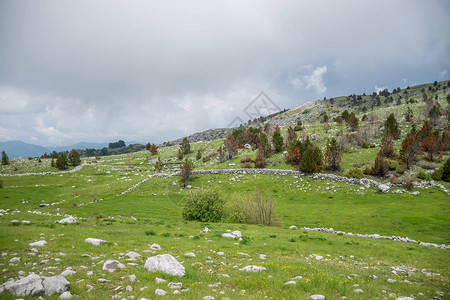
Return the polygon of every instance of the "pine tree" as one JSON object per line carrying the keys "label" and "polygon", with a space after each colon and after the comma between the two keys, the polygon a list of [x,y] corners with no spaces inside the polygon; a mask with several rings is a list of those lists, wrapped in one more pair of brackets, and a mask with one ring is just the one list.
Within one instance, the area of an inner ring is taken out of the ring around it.
{"label": "pine tree", "polygon": [[148,142],[146,145],[146,150],[149,151],[151,146],[152,145]]}
{"label": "pine tree", "polygon": [[9,159],[5,151],[2,151],[1,154],[2,154],[1,163],[3,165],[8,165],[10,163],[9,160]]}
{"label": "pine tree", "polygon": [[320,171],[322,167],[323,162],[322,161],[322,154],[321,149],[314,145],[313,146],[309,146],[306,150],[302,152],[302,158],[299,165],[299,169],[301,172],[308,173],[315,173]]}
{"label": "pine tree", "polygon": [[261,148],[263,152],[265,157],[269,157],[271,155],[272,151],[271,147],[266,134],[265,133],[261,133],[258,138],[258,144],[259,148]]}
{"label": "pine tree", "polygon": [[372,167],[369,173],[369,174],[374,176],[383,177],[387,175],[389,171],[389,169],[388,165],[385,160],[383,156],[378,153],[373,166]]}
{"label": "pine tree", "polygon": [[429,159],[432,163],[434,161],[433,156],[438,153],[441,147],[441,139],[438,131],[434,131],[432,134],[425,138],[422,144],[422,149],[429,154]]}
{"label": "pine tree", "polygon": [[297,140],[297,135],[292,127],[289,127],[287,130],[286,135],[285,146],[286,148],[290,148],[291,144]]}
{"label": "pine tree", "polygon": [[332,140],[328,140],[328,143],[326,147],[325,158],[327,166],[331,171],[337,171],[340,169],[340,165],[342,158],[342,152],[335,138],[330,139]]}
{"label": "pine tree", "polygon": [[282,137],[280,129],[278,127],[278,130],[275,130],[272,137],[272,141],[274,148],[275,152],[278,153],[282,151],[284,146],[284,144],[283,137]]}
{"label": "pine tree", "polygon": [[164,165],[160,157],[158,157],[158,159],[155,164],[155,171],[159,173],[160,172],[162,171]]}
{"label": "pine tree", "polygon": [[407,169],[409,169],[415,164],[417,160],[417,156],[420,152],[420,146],[418,138],[416,133],[412,130],[408,135],[402,142],[400,152],[400,157],[401,161],[405,164]]}
{"label": "pine tree", "polygon": [[189,180],[192,175],[193,167],[193,166],[192,162],[188,159],[186,158],[181,168],[181,180],[183,187],[186,187],[186,184]]}
{"label": "pine tree", "polygon": [[220,163],[224,162],[225,160],[225,155],[224,146],[220,146],[218,149],[218,158]]}
{"label": "pine tree", "polygon": [[447,160],[442,168],[442,178],[441,178],[443,181],[450,182],[450,158]]}
{"label": "pine tree", "polygon": [[183,154],[186,155],[190,153],[191,153],[190,145],[189,141],[186,137],[182,140],[181,149]]}
{"label": "pine tree", "polygon": [[356,131],[358,129],[359,125],[359,121],[353,111],[348,117],[347,120],[347,124],[351,131]]}
{"label": "pine tree", "polygon": [[412,121],[414,117],[413,112],[410,107],[408,107],[406,112],[405,113],[404,118],[405,116],[405,121],[410,122]]}
{"label": "pine tree", "polygon": [[224,150],[225,160],[230,160],[236,156],[238,152],[238,146],[233,136],[229,135],[224,141]]}
{"label": "pine tree", "polygon": [[198,149],[196,156],[196,160],[200,160],[202,157],[202,153],[200,149]]}
{"label": "pine tree", "polygon": [[178,150],[178,160],[182,160],[183,158],[183,154],[181,148]]}
{"label": "pine tree", "polygon": [[68,160],[69,164],[73,166],[77,166],[81,164],[80,154],[79,154],[77,150],[73,149],[74,150],[71,150],[68,156]]}
{"label": "pine tree", "polygon": [[385,137],[392,135],[394,139],[398,139],[400,135],[400,132],[398,124],[395,117],[393,113],[391,113],[386,120],[384,124],[384,133]]}
{"label": "pine tree", "polygon": [[56,161],[56,167],[61,170],[63,170],[67,168],[68,164],[67,157],[65,152],[61,152],[58,156],[58,157]]}
{"label": "pine tree", "polygon": [[265,157],[263,149],[260,147],[258,151],[257,158],[256,156],[255,163],[255,168],[265,168],[267,164],[266,161],[266,157]]}
{"label": "pine tree", "polygon": [[379,152],[382,157],[387,158],[395,158],[397,157],[396,152],[394,147],[393,136],[391,135],[385,137],[383,143]]}
{"label": "pine tree", "polygon": [[157,146],[154,144],[152,144],[149,148],[149,150],[152,155],[156,155],[158,153]]}

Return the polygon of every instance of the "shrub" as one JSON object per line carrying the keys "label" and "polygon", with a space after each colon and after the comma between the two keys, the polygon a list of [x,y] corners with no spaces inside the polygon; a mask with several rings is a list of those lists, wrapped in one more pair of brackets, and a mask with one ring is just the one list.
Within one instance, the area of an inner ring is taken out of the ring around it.
{"label": "shrub", "polygon": [[242,157],[240,160],[240,161],[242,164],[252,162],[252,159],[248,156],[244,156],[246,157]]}
{"label": "shrub", "polygon": [[250,162],[246,162],[246,163],[241,164],[241,168],[252,168],[253,166],[254,165]]}
{"label": "shrub", "polygon": [[186,187],[186,184],[189,180],[192,175],[193,171],[193,166],[192,162],[188,159],[186,158],[181,168],[181,182],[183,185],[183,187]]}
{"label": "shrub", "polygon": [[81,164],[81,162],[80,155],[77,150],[73,149],[74,150],[71,150],[68,156],[68,163],[73,166],[77,166]]}
{"label": "shrub", "polygon": [[399,165],[396,170],[396,172],[400,174],[404,174],[406,170],[404,166],[403,165]]}
{"label": "shrub", "polygon": [[450,182],[450,157],[446,162],[442,168],[440,172],[442,173],[441,178],[443,180],[447,182]]}
{"label": "shrub", "polygon": [[[443,180],[443,170],[441,169],[437,169],[432,173],[431,174],[431,178],[434,180],[438,181]],[[447,181],[450,181],[450,180],[447,179]]]}
{"label": "shrub", "polygon": [[9,163],[9,159],[5,151],[2,151],[1,154],[2,155],[1,160],[1,164],[4,165],[8,165]]}
{"label": "shrub", "polygon": [[424,180],[426,179],[426,172],[424,170],[420,170],[417,175],[418,178]]}
{"label": "shrub", "polygon": [[315,173],[320,171],[322,167],[323,163],[322,158],[322,154],[321,149],[314,145],[309,147],[305,150],[302,158],[299,165],[299,169],[301,172],[308,173]]}
{"label": "shrub", "polygon": [[353,168],[351,169],[350,169],[346,172],[344,174],[345,177],[354,178],[363,178],[365,177],[364,174],[362,170],[358,168]]}
{"label": "shrub", "polygon": [[403,180],[403,186],[404,186],[408,189],[410,190],[414,188],[414,184],[412,176],[410,176],[409,174],[405,176]]}
{"label": "shrub", "polygon": [[1,181],[0,179],[0,188],[4,188],[3,183],[2,179]]}
{"label": "shrub", "polygon": [[219,194],[217,190],[199,189],[201,190],[193,191],[187,196],[183,210],[182,215],[184,219],[189,220],[205,222],[217,222],[221,221],[225,214],[225,201]]}

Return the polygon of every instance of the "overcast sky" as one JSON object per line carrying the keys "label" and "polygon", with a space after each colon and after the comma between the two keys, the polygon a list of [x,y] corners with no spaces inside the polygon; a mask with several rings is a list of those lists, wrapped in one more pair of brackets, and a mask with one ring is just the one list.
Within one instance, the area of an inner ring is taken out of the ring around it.
{"label": "overcast sky", "polygon": [[448,1],[259,1],[63,1],[43,1],[0,0],[0,141],[18,140],[41,145],[66,145],[82,141],[95,142],[127,141],[162,142],[210,128],[227,127],[236,117],[247,120],[244,109],[262,91],[281,109],[294,107],[308,101],[355,93],[370,93],[381,87],[392,88],[449,79],[450,63],[450,6]]}

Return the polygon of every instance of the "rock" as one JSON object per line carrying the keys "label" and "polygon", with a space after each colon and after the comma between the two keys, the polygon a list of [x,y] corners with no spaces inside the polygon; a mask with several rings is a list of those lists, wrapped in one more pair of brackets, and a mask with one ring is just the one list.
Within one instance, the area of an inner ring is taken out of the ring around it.
{"label": "rock", "polygon": [[134,291],[133,290],[133,288],[129,285],[127,285],[126,290],[128,292]]}
{"label": "rock", "polygon": [[388,280],[387,278],[387,282],[390,283],[394,283],[397,281],[394,279],[389,278]]}
{"label": "rock", "polygon": [[150,247],[150,249],[155,250],[161,250],[161,246],[159,244],[153,243]]}
{"label": "rock", "polygon": [[355,288],[354,293],[362,293],[365,292],[361,289],[356,289]]}
{"label": "rock", "polygon": [[34,246],[39,246],[41,247],[46,245],[48,243],[44,240],[42,240],[40,241],[34,242],[29,244],[29,246],[36,247]]}
{"label": "rock", "polygon": [[30,221],[26,220],[22,220],[22,222],[20,223],[25,224],[30,224]]}
{"label": "rock", "polygon": [[10,265],[12,263],[19,262],[20,261],[20,257],[14,257],[10,259],[9,261]]}
{"label": "rock", "polygon": [[285,285],[295,285],[298,283],[295,281],[289,281],[285,283],[283,284]]}
{"label": "rock", "polygon": [[134,282],[136,279],[136,275],[132,274],[134,275],[129,275],[128,278],[131,282]]}
{"label": "rock", "polygon": [[155,279],[155,283],[158,283],[156,284],[167,282],[167,280],[160,278],[156,277]]}
{"label": "rock", "polygon": [[125,268],[125,265],[121,264],[119,261],[115,260],[107,260],[103,265],[102,270],[104,271],[113,272],[118,268]]}
{"label": "rock", "polygon": [[131,251],[132,252],[129,252],[125,255],[132,259],[137,259],[135,258],[141,257],[141,255],[135,252]]}
{"label": "rock", "polygon": [[15,296],[19,296],[19,297],[32,295],[36,295],[44,293],[44,289],[41,278],[35,274],[31,274],[28,276],[23,278],[16,281],[11,282],[7,282],[3,285],[6,290]]}
{"label": "rock", "polygon": [[93,245],[100,245],[104,243],[107,243],[107,241],[95,238],[87,238],[86,237],[85,242],[89,243]]}
{"label": "rock", "polygon": [[48,207],[49,205],[50,204],[43,203],[38,206],[40,207]]}
{"label": "rock", "polygon": [[174,289],[181,289],[183,287],[181,282],[176,283],[170,282],[168,285],[169,288]]}
{"label": "rock", "polygon": [[265,260],[266,259],[266,255],[264,254],[260,254],[258,258],[262,260]]}
{"label": "rock", "polygon": [[166,291],[165,291],[161,289],[156,289],[155,291],[155,295],[158,296],[162,296],[166,295]]}
{"label": "rock", "polygon": [[67,291],[63,293],[59,296],[59,299],[69,299],[73,297],[71,293],[68,291]]}
{"label": "rock", "polygon": [[248,265],[250,266],[247,266],[243,268],[239,269],[240,271],[253,272],[257,272],[266,271],[266,268],[261,266],[252,265]]}
{"label": "rock", "polygon": [[70,217],[67,217],[58,221],[57,222],[61,224],[68,224],[75,223],[78,221],[72,216],[68,216]]}
{"label": "rock", "polygon": [[206,300],[212,300],[216,299],[212,296],[208,296],[210,295],[204,297],[201,299]]}
{"label": "rock", "polygon": [[293,225],[288,228],[292,230],[296,230],[299,228],[297,226]]}
{"label": "rock", "polygon": [[297,276],[293,278],[290,279],[293,280],[299,280],[303,278],[302,276]]}
{"label": "rock", "polygon": [[234,232],[229,232],[222,234],[222,237],[234,238],[238,238],[242,237],[242,235],[240,231],[232,231]]}
{"label": "rock", "polygon": [[207,233],[211,231],[208,227],[206,227],[199,233]]}
{"label": "rock", "polygon": [[164,254],[162,255],[158,255],[148,258],[145,263],[144,268],[148,271],[152,272],[156,272],[160,271],[173,276],[182,277],[185,275],[185,270],[184,266],[179,263],[172,255],[168,254]]}
{"label": "rock", "polygon": [[385,184],[380,184],[379,186],[378,184],[378,189],[383,193],[388,193],[390,189],[390,186],[389,186]]}
{"label": "rock", "polygon": [[97,281],[101,283],[111,282],[112,281],[103,278],[99,278]]}
{"label": "rock", "polygon": [[57,276],[48,277],[42,282],[45,292],[46,295],[51,295],[55,293],[60,294],[69,290],[70,286],[70,282],[64,277],[61,275],[55,275]]}
{"label": "rock", "polygon": [[196,255],[194,253],[190,252],[186,253],[185,252],[185,256],[192,257],[196,257]]}
{"label": "rock", "polygon": [[396,300],[416,300],[414,298],[410,297],[400,297],[396,298]]}
{"label": "rock", "polygon": [[75,271],[68,269],[64,271],[61,273],[61,276],[67,277],[65,276],[70,276],[76,273]]}
{"label": "rock", "polygon": [[325,296],[321,295],[311,295],[310,298],[312,300],[321,300],[325,299]]}

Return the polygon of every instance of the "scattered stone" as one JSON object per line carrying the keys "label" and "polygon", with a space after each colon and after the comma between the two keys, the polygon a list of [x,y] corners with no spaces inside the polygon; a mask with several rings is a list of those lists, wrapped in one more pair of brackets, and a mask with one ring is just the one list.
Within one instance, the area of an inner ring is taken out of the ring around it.
{"label": "scattered stone", "polygon": [[136,279],[136,275],[132,274],[134,275],[129,275],[128,278],[131,282],[134,282]]}
{"label": "scattered stone", "polygon": [[156,276],[155,281],[157,284],[167,282],[167,280],[160,278],[157,277]]}
{"label": "scattered stone", "polygon": [[240,231],[232,231],[234,232],[229,232],[222,234],[222,237],[234,238],[238,238],[242,237],[242,235]]}
{"label": "scattered stone", "polygon": [[158,296],[162,296],[166,295],[166,291],[165,291],[161,289],[156,289],[155,291],[155,295]]}
{"label": "scattered stone", "polygon": [[174,276],[183,277],[185,274],[185,270],[184,266],[179,263],[172,255],[168,254],[164,254],[162,255],[158,255],[148,258],[145,263],[144,268],[148,271],[152,272],[156,272],[160,271],[167,274]]}
{"label": "scattered stone", "polygon": [[63,276],[61,275],[58,275],[54,276],[45,278],[42,284],[44,288],[46,296],[47,295],[51,295],[55,293],[60,294],[65,292],[69,290],[70,286],[70,282]]}
{"label": "scattered stone", "polygon": [[356,289],[355,288],[354,293],[362,293],[365,292],[361,289]]}
{"label": "scattered stone", "polygon": [[70,276],[76,273],[75,271],[68,269],[67,269],[61,273],[61,276],[67,277],[65,276]]}
{"label": "scattered stone", "polygon": [[34,246],[39,246],[41,247],[46,245],[48,243],[44,240],[42,240],[40,241],[34,242],[29,244],[29,246],[36,247]]}
{"label": "scattered stone", "polygon": [[416,300],[414,298],[410,297],[400,297],[396,298],[396,300]]}
{"label": "scattered stone", "polygon": [[389,186],[385,184],[380,184],[379,186],[378,184],[378,189],[383,193],[388,193],[390,189],[390,186]]}
{"label": "scattered stone", "polygon": [[201,299],[205,300],[212,300],[216,299],[212,296],[206,296]]}
{"label": "scattered stone", "polygon": [[243,268],[239,269],[240,271],[253,272],[257,272],[266,271],[266,268],[261,266],[252,265],[248,265],[250,266],[247,266]]}
{"label": "scattered stone", "polygon": [[133,290],[133,288],[129,285],[127,285],[126,290],[128,292],[134,291]]}
{"label": "scattered stone", "polygon": [[288,228],[292,230],[296,230],[299,228],[297,226],[293,225]]}
{"label": "scattered stone", "polygon": [[112,281],[103,278],[99,278],[97,281],[101,283],[111,282]]}
{"label": "scattered stone", "polygon": [[26,220],[22,220],[22,222],[20,223],[25,224],[30,224],[30,221]]}
{"label": "scattered stone", "polygon": [[311,295],[310,298],[312,300],[324,300],[325,298],[325,296],[321,295]]}
{"label": "scattered stone", "polygon": [[264,254],[260,254],[259,257],[259,259],[264,260],[266,259],[266,255]]}
{"label": "scattered stone", "polygon": [[95,238],[87,238],[86,237],[85,242],[89,243],[93,245],[100,245],[104,243],[107,243],[107,241]]}
{"label": "scattered stone", "polygon": [[155,243],[151,245],[150,248],[150,249],[155,250],[161,250],[161,246],[158,244]]}
{"label": "scattered stone", "polygon": [[69,299],[73,297],[73,295],[68,291],[67,291],[63,293],[59,296],[59,299]]}
{"label": "scattered stone", "polygon": [[199,233],[207,233],[211,231],[208,227],[206,227]]}
{"label": "scattered stone", "polygon": [[129,252],[125,255],[132,259],[137,259],[135,258],[141,257],[141,255],[135,252],[131,251],[132,252]]}
{"label": "scattered stone", "polygon": [[125,268],[125,265],[121,264],[119,261],[115,260],[107,260],[103,265],[102,270],[104,271],[113,272],[118,268]]}
{"label": "scattered stone", "polygon": [[283,284],[285,285],[295,285],[298,283],[295,281],[289,281],[285,283]]}
{"label": "scattered stone", "polygon": [[397,281],[397,280],[389,278],[388,280],[387,278],[387,282],[392,283],[398,282]]}
{"label": "scattered stone", "polygon": [[94,275],[93,271],[88,271],[86,275],[89,276],[90,276]]}
{"label": "scattered stone", "polygon": [[302,276],[297,276],[293,278],[290,279],[293,280],[299,280],[303,278]]}
{"label": "scattered stone", "polygon": [[168,285],[169,288],[174,289],[182,289],[182,287],[183,287],[181,282],[176,283],[170,282]]}
{"label": "scattered stone", "polygon": [[190,252],[186,253],[185,252],[185,256],[192,257],[196,257],[196,255],[194,253]]}
{"label": "scattered stone", "polygon": [[14,257],[10,259],[9,261],[10,265],[12,263],[19,262],[20,261],[20,257]]}

